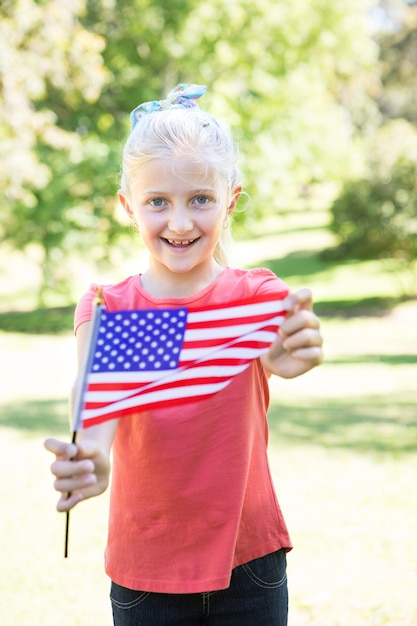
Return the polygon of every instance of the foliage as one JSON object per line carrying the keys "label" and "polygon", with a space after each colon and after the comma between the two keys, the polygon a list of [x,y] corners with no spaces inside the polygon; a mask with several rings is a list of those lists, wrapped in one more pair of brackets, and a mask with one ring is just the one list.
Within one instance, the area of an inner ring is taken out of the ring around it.
{"label": "foliage", "polygon": [[[65,4],[56,0],[39,3],[32,0],[18,0],[1,4],[0,36],[2,41],[2,61],[0,65],[0,148],[7,157],[0,173],[0,210],[2,219],[1,238],[10,240],[16,248],[24,250],[28,244],[38,244],[43,250],[44,287],[57,288],[67,238],[74,242],[76,230],[91,228],[99,220],[95,219],[102,195],[95,199],[91,173],[103,158],[103,150],[88,149],[92,142],[83,141],[83,129],[72,123],[73,112],[82,110],[83,103],[95,102],[107,78],[107,72],[103,66],[101,53],[105,44],[104,39],[84,28],[78,18],[84,7],[83,0]],[[82,221],[75,217],[84,207]]]}
{"label": "foliage", "polygon": [[370,98],[377,48],[369,30],[369,9],[375,1],[316,0],[302,3],[268,0],[255,3],[248,0],[221,1],[185,0],[79,0],[69,3],[56,0],[6,0],[1,7],[0,35],[5,47],[0,64],[0,148],[9,156],[0,175],[2,226],[0,235],[22,250],[35,241],[43,250],[44,287],[56,290],[67,280],[65,266],[68,250],[79,250],[93,260],[101,258],[120,233],[125,232],[116,215],[115,196],[122,143],[129,129],[128,113],[138,102],[161,97],[177,82],[200,82],[210,85],[203,105],[230,123],[242,148],[241,164],[253,206],[248,219],[287,207],[299,189],[329,178],[341,180],[352,170],[354,158],[351,140],[356,128],[372,127],[375,109]]}
{"label": "foliage", "polygon": [[[0,36],[2,43],[2,54],[0,64],[0,146],[3,154],[8,154],[0,173],[0,187],[8,204],[20,199],[27,204],[35,204],[33,190],[43,189],[51,180],[51,172],[38,153],[38,142],[61,154],[76,153],[80,145],[80,136],[71,129],[65,129],[60,121],[64,109],[82,107],[82,101],[95,101],[99,95],[106,76],[100,54],[104,44],[103,39],[85,30],[77,19],[83,2],[63,3],[56,0],[40,3],[30,0],[6,1],[0,7]],[[53,94],[60,94],[60,100],[66,104],[62,111]]]}
{"label": "foliage", "polygon": [[386,33],[381,33],[378,38],[380,53],[381,86],[377,99],[378,105],[384,120],[402,117],[417,125],[417,93],[413,87],[417,82],[417,7],[409,6],[405,12],[400,27]]}
{"label": "foliage", "polygon": [[332,206],[333,215],[332,230],[341,237],[343,243],[339,249],[340,259],[347,252],[349,256],[364,259],[398,257],[410,262],[417,258],[417,203],[416,166],[408,163],[399,163],[393,171],[390,180],[384,181],[377,178],[369,180],[349,181],[345,186],[342,193]]}
{"label": "foliage", "polygon": [[372,152],[370,160],[369,175],[365,178],[349,181],[345,185],[340,195],[334,202],[331,208],[332,216],[331,229],[342,241],[332,255],[338,258],[379,259],[389,258],[399,260],[412,270],[417,263],[417,130],[405,121],[398,121],[387,124],[370,144]]}

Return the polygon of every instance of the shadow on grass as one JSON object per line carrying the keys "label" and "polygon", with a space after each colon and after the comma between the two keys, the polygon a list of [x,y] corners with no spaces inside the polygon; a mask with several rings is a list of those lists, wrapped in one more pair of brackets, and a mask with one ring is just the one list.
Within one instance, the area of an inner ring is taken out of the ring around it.
{"label": "shadow on grass", "polygon": [[[400,296],[396,297],[373,297],[354,300],[315,301],[314,311],[321,317],[336,317],[340,318],[361,317],[381,317],[391,312],[394,307],[403,302],[412,299],[408,296]],[[328,271],[340,266],[354,266],[358,263],[354,260],[332,262],[323,260],[319,252],[311,251],[297,251],[278,259],[268,259],[261,261],[258,265],[268,268],[284,280],[289,281],[294,277],[306,277],[313,276],[321,272]]]}
{"label": "shadow on grass", "polygon": [[[341,448],[358,452],[390,453],[397,454],[417,452],[417,436],[416,403],[414,398],[391,397],[390,402],[377,396],[354,399],[309,399],[308,403],[301,400],[296,404],[272,401],[269,413],[271,440],[275,439],[281,443],[304,445],[316,445],[328,448]],[[34,400],[0,406],[0,425],[33,434],[69,436],[67,400]]]}
{"label": "shadow on grass", "polygon": [[45,433],[49,435],[64,435],[69,433],[68,406],[68,401],[64,399],[55,399],[53,400],[35,400],[5,404],[0,406],[0,425],[33,434]]}
{"label": "shadow on grass", "polygon": [[[0,313],[0,331],[30,334],[52,334],[72,332],[73,324],[74,306],[57,308],[41,309],[24,312],[18,312],[12,311]],[[370,316],[381,317],[391,312],[394,307],[411,298],[403,297],[374,297],[357,300],[315,301],[314,310],[321,317],[336,318],[366,317]],[[289,277],[279,269],[274,269],[275,261],[273,262],[263,262],[262,265],[271,269],[286,281]]]}
{"label": "shadow on grass", "polygon": [[275,401],[271,404],[269,415],[271,438],[284,443],[317,445],[329,448],[341,448],[358,452],[390,453],[397,454],[417,452],[417,437],[416,402],[411,399],[391,398],[391,402],[379,397],[362,397],[358,399],[309,399],[308,403],[301,401],[295,405]]}
{"label": "shadow on grass", "polygon": [[314,310],[320,317],[337,318],[341,318],[345,319],[355,317],[382,317],[389,314],[395,307],[411,299],[406,296],[400,296],[398,297],[379,297],[365,298],[358,300],[319,301],[314,303]]}
{"label": "shadow on grass", "polygon": [[74,305],[52,308],[41,308],[30,311],[10,311],[0,313],[0,330],[7,332],[14,332],[32,334],[62,333],[72,331],[73,325]]}
{"label": "shadow on grass", "polygon": [[[296,276],[298,277],[311,276],[330,269],[333,264],[335,266],[340,264],[326,262],[322,260],[318,252],[309,250],[307,251],[298,251],[290,253],[281,258],[271,259],[265,259],[256,264],[268,268],[283,279],[287,279]],[[346,262],[346,265],[354,262]]]}
{"label": "shadow on grass", "polygon": [[[45,334],[71,332],[73,327],[73,319],[75,304],[61,307],[36,309],[32,311],[14,311],[0,312],[0,331],[13,332],[32,334]],[[324,261],[319,252],[308,250],[293,252],[282,258],[274,259],[266,259],[254,265],[268,268],[283,279],[289,282],[295,277],[307,277],[314,276],[322,272],[327,272],[342,266],[351,266],[355,272],[356,260],[336,261]],[[381,317],[391,312],[394,307],[403,302],[412,299],[404,295],[403,297],[376,297],[353,300],[316,301],[314,307],[315,311],[320,317],[339,318],[362,317]]]}
{"label": "shadow on grass", "polygon": [[374,354],[368,355],[348,355],[341,357],[326,357],[326,364],[336,365],[355,364],[375,364],[402,365],[406,365],[417,364],[417,355],[411,354]]}

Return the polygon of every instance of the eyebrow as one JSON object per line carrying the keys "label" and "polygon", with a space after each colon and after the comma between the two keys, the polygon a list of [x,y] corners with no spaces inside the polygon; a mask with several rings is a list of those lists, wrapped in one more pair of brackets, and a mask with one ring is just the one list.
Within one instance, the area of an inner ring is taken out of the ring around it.
{"label": "eyebrow", "polygon": [[[214,188],[196,189],[188,190],[186,194],[196,195],[211,194],[216,193],[216,189]],[[148,190],[140,191],[140,195],[163,195],[172,193],[171,189],[170,191],[165,190],[165,191],[153,189]]]}

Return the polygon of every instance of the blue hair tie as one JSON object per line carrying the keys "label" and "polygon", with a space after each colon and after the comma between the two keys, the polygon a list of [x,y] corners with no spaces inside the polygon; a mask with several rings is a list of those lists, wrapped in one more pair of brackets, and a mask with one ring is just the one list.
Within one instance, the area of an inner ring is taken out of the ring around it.
{"label": "blue hair tie", "polygon": [[139,105],[130,113],[131,129],[132,131],[140,119],[146,115],[156,112],[163,111],[169,109],[184,109],[198,107],[196,100],[203,96],[207,88],[205,85],[188,84],[178,84],[174,89],[169,92],[166,99],[158,101],[150,101]]}

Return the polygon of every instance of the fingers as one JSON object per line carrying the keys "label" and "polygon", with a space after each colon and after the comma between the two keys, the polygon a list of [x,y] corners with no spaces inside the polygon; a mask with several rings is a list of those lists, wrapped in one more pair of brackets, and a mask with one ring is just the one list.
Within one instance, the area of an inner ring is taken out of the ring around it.
{"label": "fingers", "polygon": [[97,442],[86,440],[76,444],[64,442],[53,438],[45,439],[44,447],[55,455],[57,460],[63,461],[82,460],[92,459],[100,452],[100,448]]}
{"label": "fingers", "polygon": [[323,358],[323,352],[322,348],[323,340],[319,332],[318,328],[306,328],[286,337],[283,342],[283,348],[293,357],[309,363],[313,366],[322,362]]}
{"label": "fingers", "polygon": [[109,481],[110,467],[110,462],[107,454],[103,452],[97,442],[89,440],[85,440],[76,445],[50,438],[43,443],[47,450],[55,454],[55,459],[50,467],[51,471],[55,478],[54,489],[62,494],[57,504],[57,510],[61,512],[68,511],[81,501],[98,495],[106,490]]}
{"label": "fingers", "polygon": [[301,309],[293,312],[288,315],[283,322],[280,329],[280,335],[284,338],[289,336],[299,331],[306,330],[315,332],[308,334],[315,334],[320,328],[320,322],[319,320],[312,310],[305,309]]}
{"label": "fingers", "polygon": [[58,512],[67,512],[69,511],[80,502],[84,499],[81,493],[77,492],[78,493],[72,493],[68,495],[62,495],[58,502],[56,507]]}
{"label": "fingers", "polygon": [[313,304],[311,291],[307,287],[299,290],[287,298],[285,303],[288,313],[281,327],[280,332],[283,342],[283,348],[295,358],[302,360],[311,364],[311,366],[318,365],[323,359],[323,350],[322,352],[323,339],[320,333],[320,322],[313,310]]}
{"label": "fingers", "polygon": [[301,309],[305,309],[312,310],[313,302],[312,293],[309,288],[304,287],[298,290],[287,297],[283,303],[284,307],[290,315],[296,311]]}
{"label": "fingers", "polygon": [[292,350],[291,355],[293,358],[308,364],[308,369],[320,364],[323,360],[323,351],[321,346],[320,346],[306,348],[304,347]]}
{"label": "fingers", "polygon": [[56,455],[57,459],[66,459],[68,460],[76,456],[77,452],[77,446],[74,444],[61,441],[54,438],[49,438],[45,440],[44,444],[44,448]]}
{"label": "fingers", "polygon": [[93,472],[95,468],[94,463],[90,461],[60,461],[58,460],[51,464],[51,472],[56,478],[54,486],[57,491],[64,492],[74,491],[95,484],[96,478]]}
{"label": "fingers", "polygon": [[49,438],[44,443],[44,447],[55,455],[55,460],[50,467],[51,473],[55,476],[54,489],[62,494],[57,504],[57,510],[61,512],[70,510],[83,499],[88,496],[87,493],[88,488],[96,484],[97,479],[94,473],[95,469],[94,462],[90,459],[81,458],[80,460],[76,457],[83,456],[82,452],[78,446],[74,444],[63,442],[53,438]]}
{"label": "fingers", "polygon": [[61,496],[57,504],[57,510],[60,512],[64,512],[68,511],[82,501],[95,496],[104,491],[101,489],[97,492],[97,478],[95,474],[88,474],[88,475],[65,479],[57,479],[54,484],[55,489],[61,493]]}

